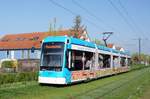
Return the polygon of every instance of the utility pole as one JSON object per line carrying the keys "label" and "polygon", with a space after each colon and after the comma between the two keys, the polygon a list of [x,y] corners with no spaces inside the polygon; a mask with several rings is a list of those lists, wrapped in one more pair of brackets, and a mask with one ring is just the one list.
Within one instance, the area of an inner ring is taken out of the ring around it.
{"label": "utility pole", "polygon": [[139,64],[141,61],[141,40],[142,40],[139,36],[139,38],[133,40],[137,40],[138,42],[138,54]]}
{"label": "utility pole", "polygon": [[53,20],[54,22],[54,32],[56,32],[56,20],[57,20],[55,16]]}
{"label": "utility pole", "polygon": [[139,48],[139,64],[141,60],[141,38],[138,38]]}

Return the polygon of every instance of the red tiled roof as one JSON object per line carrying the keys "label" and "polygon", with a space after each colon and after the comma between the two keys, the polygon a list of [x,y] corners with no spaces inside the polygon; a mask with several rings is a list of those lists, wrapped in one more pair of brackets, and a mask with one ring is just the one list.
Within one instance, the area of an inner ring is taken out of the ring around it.
{"label": "red tiled roof", "polygon": [[[113,48],[114,44],[108,44],[109,49],[110,48]],[[119,50],[123,47],[116,46],[115,47],[116,50]]]}
{"label": "red tiled roof", "polygon": [[113,48],[114,44],[108,44],[107,47],[112,48]]}
{"label": "red tiled roof", "polygon": [[[17,34],[13,34],[5,35],[0,41],[0,50],[15,49],[31,49],[33,46],[38,49],[38,47],[39,49],[41,44],[40,43],[45,37],[50,36],[61,36],[66,35],[71,36],[75,35],[75,32],[73,31],[67,30],[63,30],[65,31],[53,32],[37,32],[29,33]],[[81,31],[77,36],[80,37],[81,35]]]}

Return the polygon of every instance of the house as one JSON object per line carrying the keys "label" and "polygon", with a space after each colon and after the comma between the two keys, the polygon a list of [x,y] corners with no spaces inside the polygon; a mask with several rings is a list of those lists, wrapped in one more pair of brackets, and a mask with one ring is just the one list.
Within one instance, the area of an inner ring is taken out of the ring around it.
{"label": "house", "polygon": [[107,45],[107,47],[114,49],[116,49],[116,46],[115,45],[110,43],[110,44]]}
{"label": "house", "polygon": [[[1,37],[0,42],[0,59],[10,58],[13,59],[39,59],[40,57],[40,55],[41,43],[44,38],[48,36],[63,36],[65,35],[75,37],[75,36],[80,39],[87,40],[85,41],[90,41],[90,39],[86,30],[85,28],[84,30],[80,30],[77,32],[76,32],[72,30],[63,30],[57,31],[45,32],[41,32],[25,33],[15,34],[11,34],[3,35],[5,36]],[[34,46],[35,50],[34,54],[33,52],[32,54],[31,50]]]}
{"label": "house", "polygon": [[124,52],[125,51],[124,48],[116,46],[113,44],[108,44],[108,47],[116,50]]}

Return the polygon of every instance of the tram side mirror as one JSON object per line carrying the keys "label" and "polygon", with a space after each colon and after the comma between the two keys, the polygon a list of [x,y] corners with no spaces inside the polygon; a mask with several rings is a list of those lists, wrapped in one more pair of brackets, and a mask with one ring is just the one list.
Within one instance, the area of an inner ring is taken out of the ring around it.
{"label": "tram side mirror", "polygon": [[34,45],[31,49],[31,53],[34,53],[35,52],[35,48]]}
{"label": "tram side mirror", "polygon": [[67,40],[67,43],[69,43],[69,40]]}

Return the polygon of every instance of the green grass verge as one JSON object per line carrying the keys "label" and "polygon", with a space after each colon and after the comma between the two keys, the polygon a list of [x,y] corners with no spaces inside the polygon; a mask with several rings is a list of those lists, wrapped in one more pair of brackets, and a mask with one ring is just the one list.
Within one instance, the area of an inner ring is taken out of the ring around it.
{"label": "green grass verge", "polygon": [[110,77],[104,78],[86,83],[62,87],[50,86],[39,86],[37,82],[36,81],[28,82],[16,83],[12,85],[11,84],[3,85],[0,88],[0,99],[44,99],[137,99],[141,97],[144,93],[143,93],[145,89],[150,83],[150,68],[143,68],[145,69],[141,69],[134,71]]}
{"label": "green grass verge", "polygon": [[134,64],[130,66],[130,69],[133,70],[139,69],[147,67],[148,67],[150,66],[146,66],[143,64]]}
{"label": "green grass verge", "polygon": [[37,80],[38,76],[38,73],[36,72],[22,72],[20,73],[0,73],[0,86],[4,84],[4,85],[10,83],[22,82],[23,80],[23,82],[28,81],[30,81]]}

